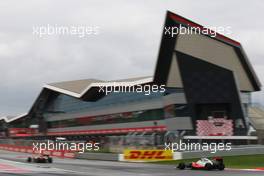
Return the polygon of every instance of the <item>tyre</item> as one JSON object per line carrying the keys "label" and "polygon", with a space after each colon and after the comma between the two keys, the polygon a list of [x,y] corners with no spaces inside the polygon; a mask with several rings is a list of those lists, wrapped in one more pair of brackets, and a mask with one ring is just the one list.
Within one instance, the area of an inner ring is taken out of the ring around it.
{"label": "tyre", "polygon": [[185,163],[179,163],[178,167],[177,168],[181,170],[184,170],[186,166]]}
{"label": "tyre", "polygon": [[32,162],[32,158],[30,157],[28,157],[27,159],[27,163],[28,161],[29,163]]}
{"label": "tyre", "polygon": [[212,170],[213,167],[212,164],[208,163],[205,164],[205,169],[208,170]]}
{"label": "tyre", "polygon": [[53,159],[49,157],[48,159],[48,163],[52,163],[53,161]]}
{"label": "tyre", "polygon": [[225,169],[225,165],[223,164],[221,164],[218,166],[218,170],[224,170]]}

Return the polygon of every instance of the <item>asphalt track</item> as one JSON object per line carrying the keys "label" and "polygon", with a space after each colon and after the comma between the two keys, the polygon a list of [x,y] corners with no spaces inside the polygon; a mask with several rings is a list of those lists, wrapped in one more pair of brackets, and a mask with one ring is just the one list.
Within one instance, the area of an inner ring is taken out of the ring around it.
{"label": "asphalt track", "polygon": [[228,169],[224,171],[211,171],[175,170],[173,166],[152,164],[138,163],[115,162],[105,161],[82,160],[74,159],[64,159],[54,158],[54,164],[48,164],[26,163],[25,160],[30,154],[5,151],[0,150],[0,176],[85,176],[150,176],[260,176],[264,175],[264,171],[250,171],[232,170]]}

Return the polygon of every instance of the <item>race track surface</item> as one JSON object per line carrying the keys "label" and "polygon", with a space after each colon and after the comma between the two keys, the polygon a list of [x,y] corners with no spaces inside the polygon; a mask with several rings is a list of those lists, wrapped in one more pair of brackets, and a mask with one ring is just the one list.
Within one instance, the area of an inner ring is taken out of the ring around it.
{"label": "race track surface", "polygon": [[228,169],[224,171],[210,171],[176,170],[174,166],[139,163],[116,162],[106,161],[81,160],[75,159],[64,159],[54,158],[54,164],[48,164],[26,163],[26,158],[31,155],[24,153],[11,152],[0,150],[0,176],[85,176],[150,176],[264,176],[264,171],[248,171],[234,170]]}

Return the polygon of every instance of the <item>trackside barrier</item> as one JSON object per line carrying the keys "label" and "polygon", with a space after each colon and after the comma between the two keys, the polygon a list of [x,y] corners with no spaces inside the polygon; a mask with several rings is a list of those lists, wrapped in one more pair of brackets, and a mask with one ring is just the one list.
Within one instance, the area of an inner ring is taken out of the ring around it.
{"label": "trackside barrier", "polygon": [[[187,159],[204,157],[223,156],[230,156],[247,155],[264,154],[264,146],[238,146],[240,147],[233,148],[229,151],[217,151],[216,153],[212,153],[203,151],[194,151],[178,152],[174,152],[173,155],[173,160]],[[88,159],[99,160],[120,161],[128,161],[124,159],[124,154],[102,153],[82,153],[84,154],[75,153],[67,151],[44,151],[41,153],[46,154],[48,154],[52,156],[55,156],[65,158],[71,158]],[[16,151],[19,152],[30,153],[32,154],[36,152],[34,151],[33,151],[32,147],[19,146],[3,144],[0,144],[0,150]]]}
{"label": "trackside barrier", "polygon": [[126,150],[128,149],[124,150],[124,160],[129,161],[160,161],[173,160],[173,154],[171,150]]}
{"label": "trackside barrier", "polygon": [[[25,146],[19,146],[7,144],[0,144],[0,150],[6,150],[10,151],[19,152],[35,154],[39,154],[39,151],[35,151],[31,148],[33,147]],[[62,158],[74,158],[76,157],[74,152],[70,151],[63,150],[57,151],[55,150],[51,151],[48,150],[40,152],[43,154],[51,155],[49,156],[54,156]]]}
{"label": "trackside barrier", "polygon": [[[216,153],[212,153],[207,151],[194,151],[178,152],[174,152],[173,155],[173,160],[189,159],[206,157],[225,156],[232,156],[249,155],[264,154],[264,146],[241,146],[239,147],[233,148],[229,151],[217,151]],[[127,154],[125,153],[123,154],[119,154],[118,159],[120,161],[130,161],[134,162],[135,161],[129,160],[127,160],[125,155]],[[147,162],[147,160],[140,160],[140,159],[137,161],[143,162]]]}

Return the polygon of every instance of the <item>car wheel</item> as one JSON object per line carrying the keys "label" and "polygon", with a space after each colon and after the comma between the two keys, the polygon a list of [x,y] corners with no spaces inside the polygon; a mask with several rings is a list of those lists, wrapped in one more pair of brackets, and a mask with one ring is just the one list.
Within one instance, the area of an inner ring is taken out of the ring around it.
{"label": "car wheel", "polygon": [[49,157],[48,159],[48,163],[52,163],[53,161],[53,159]]}
{"label": "car wheel", "polygon": [[181,170],[184,170],[186,166],[185,163],[179,163],[178,167],[177,168]]}
{"label": "car wheel", "polygon": [[32,162],[32,158],[30,157],[28,157],[27,160],[27,162]]}
{"label": "car wheel", "polygon": [[225,165],[223,164],[221,164],[218,166],[218,170],[224,170],[225,169]]}
{"label": "car wheel", "polygon": [[208,163],[205,164],[205,169],[208,170],[212,170],[212,164]]}

